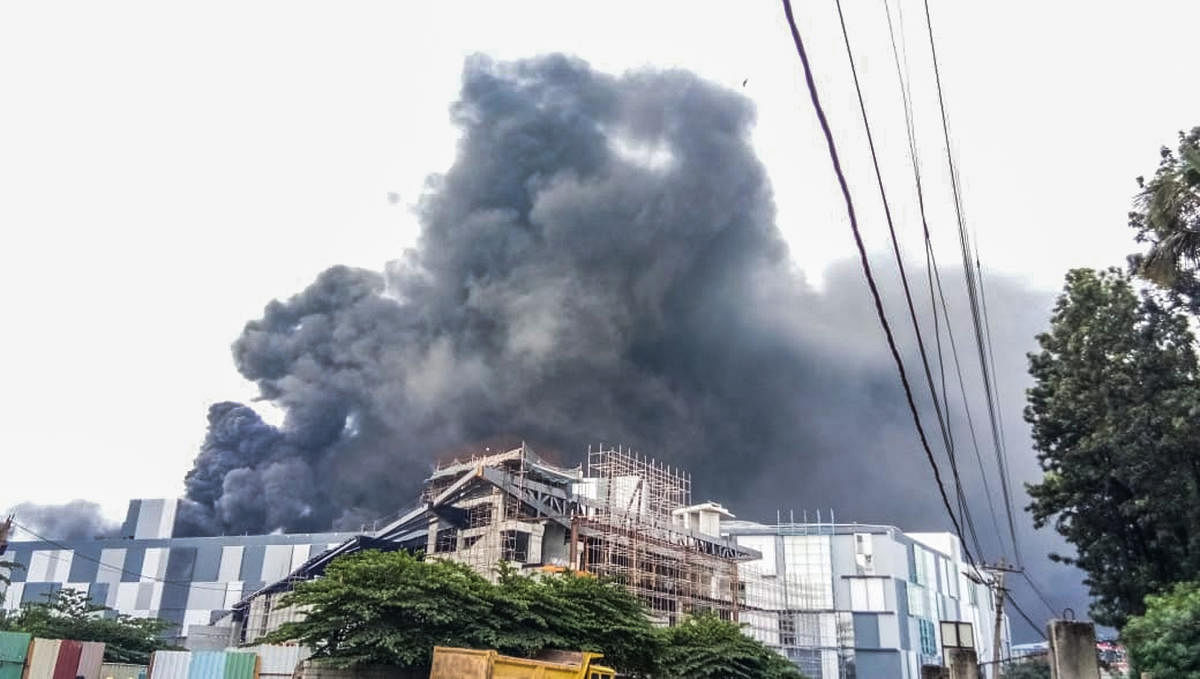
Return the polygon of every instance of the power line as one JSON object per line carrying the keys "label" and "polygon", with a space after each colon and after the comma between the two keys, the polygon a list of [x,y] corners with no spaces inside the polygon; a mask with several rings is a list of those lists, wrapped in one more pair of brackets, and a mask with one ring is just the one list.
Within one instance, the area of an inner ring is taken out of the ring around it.
{"label": "power line", "polygon": [[[978,237],[975,241],[975,265],[987,348],[987,352],[993,378],[992,382],[995,392],[994,397],[997,404],[997,417],[999,428],[1004,479],[1011,493],[1012,483],[1011,468],[1009,464],[1003,416],[1003,409],[999,407],[1000,399],[999,374],[996,368],[987,302],[979,253]],[[1023,563],[1019,545],[1014,534],[1013,539],[1014,555],[1018,564]]]}
{"label": "power line", "polygon": [[866,280],[874,302],[877,316],[884,331],[893,360],[896,365],[909,408],[923,449],[930,464],[945,508],[949,516],[969,562],[974,565],[975,561],[964,539],[962,529],[953,510],[918,412],[905,368],[884,310],[882,300],[872,272],[861,235],[848,184],[843,171],[829,124],[819,98],[810,64],[794,16],[790,0],[782,0],[785,13],[797,52],[802,63],[811,100],[826,141],[830,157],[846,206],[850,224]]}
{"label": "power line", "polygon": [[844,16],[841,0],[835,0],[842,34],[866,136],[896,264],[900,277],[909,316],[915,336],[926,383],[930,393],[943,442],[946,449],[959,503],[960,516],[966,524],[977,552],[983,552],[969,509],[958,469],[954,444],[948,421],[948,412],[944,414],[930,366],[922,331],[913,300],[906,270],[900,250],[893,217],[880,167],[878,156]]}
{"label": "power line", "polygon": [[946,110],[928,0],[924,0],[924,7],[944,138],[959,235],[960,247],[980,366],[986,396],[987,408],[1000,476],[1003,497],[1014,554],[1020,565],[1010,489],[1006,471],[1008,466],[1004,463],[1003,448],[997,416],[998,406],[993,399],[994,392],[988,364],[985,355],[986,342],[982,322],[975,277],[972,270],[969,241],[963,216],[961,194],[951,148]]}
{"label": "power line", "polygon": [[1050,612],[1053,615],[1058,615],[1058,611],[1052,606],[1048,599],[1034,581],[1025,570],[1021,570],[1022,575],[1032,590]]}
{"label": "power line", "polygon": [[1048,638],[1040,626],[1032,620],[1030,616],[1020,607],[1012,596],[1010,590],[1008,600],[1011,605],[1018,613],[1043,639],[1048,641]]}

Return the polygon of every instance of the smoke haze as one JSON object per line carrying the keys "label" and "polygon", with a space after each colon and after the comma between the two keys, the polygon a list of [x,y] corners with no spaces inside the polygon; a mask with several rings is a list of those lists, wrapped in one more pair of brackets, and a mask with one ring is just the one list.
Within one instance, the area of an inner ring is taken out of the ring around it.
{"label": "smoke haze", "polygon": [[10,508],[5,514],[15,516],[15,521],[44,537],[54,540],[65,540],[82,538],[105,537],[114,536],[120,526],[103,518],[98,503],[82,500],[75,500],[62,504],[39,504],[28,502],[18,504]]}

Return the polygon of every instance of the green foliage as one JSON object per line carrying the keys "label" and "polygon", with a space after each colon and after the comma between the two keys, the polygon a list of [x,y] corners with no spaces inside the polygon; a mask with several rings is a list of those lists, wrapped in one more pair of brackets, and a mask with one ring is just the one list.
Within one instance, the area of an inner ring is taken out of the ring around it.
{"label": "green foliage", "polygon": [[[24,569],[23,565],[17,562],[4,560],[0,560],[0,583],[7,585],[11,584],[10,573],[15,570]],[[4,600],[4,593],[0,591],[0,605]]]}
{"label": "green foliage", "polygon": [[1136,672],[1148,672],[1156,679],[1195,679],[1200,677],[1200,582],[1184,582],[1177,584],[1169,593],[1147,597],[1145,615],[1131,619],[1122,630],[1121,636]]}
{"label": "green foliage", "polygon": [[495,587],[463,564],[435,560],[425,561],[404,552],[384,553],[369,551],[335,560],[328,567],[324,577],[301,583],[279,603],[311,607],[303,621],[287,623],[263,640],[269,643],[294,640],[314,650],[314,657],[330,658],[332,665],[380,664],[404,667],[428,667],[433,645],[443,645],[492,648],[499,642],[501,619],[493,614]]}
{"label": "green foliage", "polygon": [[171,648],[160,636],[171,624],[159,619],[137,618],[120,614],[105,616],[111,609],[92,604],[88,596],[73,589],[60,589],[50,595],[45,603],[29,604],[3,620],[2,629],[26,632],[37,637],[105,642],[105,661],[112,662],[147,664],[151,653],[156,650]]}
{"label": "green foliage", "polygon": [[688,618],[676,627],[661,630],[665,644],[661,664],[663,678],[668,679],[802,679],[800,672],[783,657],[742,633],[737,624],[722,620],[711,613]]}
{"label": "green foliage", "polygon": [[[700,618],[683,632],[654,630],[641,603],[618,583],[571,573],[528,577],[503,565],[494,584],[460,563],[422,558],[404,552],[364,552],[334,560],[320,579],[300,583],[280,604],[307,607],[308,613],[303,621],[288,623],[263,639],[267,642],[297,642],[314,649],[316,656],[336,666],[377,664],[420,669],[429,667],[433,645],[496,649],[504,654],[529,657],[548,649],[583,650],[604,653],[604,662],[631,676],[652,676],[684,657],[718,661],[717,667],[753,667],[768,672],[744,675],[769,678],[800,676],[784,672],[792,666],[757,642],[742,635],[734,625]],[[740,674],[674,674],[670,677],[744,676]]]}
{"label": "green foliage", "polygon": [[1002,673],[1003,679],[1051,679],[1051,669],[1048,661],[1041,659],[1018,662],[1013,662],[1007,665]]}
{"label": "green foliage", "polygon": [[[498,589],[499,598],[509,604],[511,613],[500,643],[493,647],[505,653],[528,655],[545,648],[593,651],[605,654],[604,662],[628,673],[647,675],[653,672],[661,649],[661,639],[651,626],[641,603],[617,583],[571,573],[541,577],[536,580],[522,575],[508,567],[501,567]],[[511,643],[518,639],[525,643]]]}
{"label": "green foliage", "polygon": [[1142,613],[1144,597],[1200,572],[1200,455],[1195,454],[1200,438],[1200,386],[1193,338],[1185,316],[1167,309],[1148,293],[1138,298],[1127,277],[1116,270],[1100,272],[1084,269],[1069,272],[1065,290],[1055,306],[1049,332],[1037,336],[1041,351],[1029,355],[1033,380],[1025,413],[1044,474],[1041,482],[1027,486],[1033,501],[1029,507],[1038,527],[1051,523],[1076,548],[1077,558],[1051,557],[1073,562],[1085,571],[1094,598],[1092,613],[1097,622],[1120,627],[1128,616]]}
{"label": "green foliage", "polygon": [[1162,148],[1159,168],[1149,181],[1137,178],[1141,189],[1135,201],[1135,210],[1129,214],[1130,225],[1137,232],[1135,239],[1140,243],[1149,243],[1148,249],[1129,258],[1132,270],[1149,280],[1182,296],[1194,310],[1200,310],[1200,280],[1197,276],[1200,259],[1200,126],[1186,133],[1180,132],[1178,151]]}

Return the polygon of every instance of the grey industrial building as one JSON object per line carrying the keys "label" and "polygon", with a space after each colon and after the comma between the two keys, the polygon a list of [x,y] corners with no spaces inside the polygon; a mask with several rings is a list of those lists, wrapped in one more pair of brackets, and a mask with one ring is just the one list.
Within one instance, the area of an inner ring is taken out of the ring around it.
{"label": "grey industrial building", "polygon": [[171,500],[134,500],[120,536],[63,542],[13,541],[6,556],[28,566],[13,573],[4,607],[10,610],[60,587],[71,587],[124,614],[160,617],[174,623],[173,632],[190,645],[200,639],[249,642],[304,613],[278,605],[281,597],[299,580],[320,577],[330,560],[363,549],[420,550],[433,557],[461,561],[489,578],[502,560],[531,572],[571,569],[616,578],[646,604],[655,623],[670,626],[692,611],[707,610],[744,624],[747,633],[781,652],[814,678],[917,679],[921,664],[938,664],[942,657],[941,622],[970,623],[972,644],[982,658],[991,655],[993,613],[987,588],[975,582],[954,536],[944,533],[907,535],[894,527],[819,523],[758,524],[739,520],[718,503],[692,503],[689,475],[623,448],[589,448],[586,464],[571,469],[548,464],[524,446],[440,465],[431,475],[416,503],[376,530],[353,533],[287,534],[193,538],[172,538],[176,503]]}
{"label": "grey industrial building", "polygon": [[215,612],[227,610],[246,595],[284,576],[302,563],[356,535],[352,533],[288,534],[180,538],[173,536],[177,499],[131,500],[126,520],[117,536],[59,541],[13,539],[4,558],[26,566],[10,573],[11,584],[5,593],[3,608],[10,611],[26,603],[43,601],[52,590],[68,587],[88,594],[93,601],[134,617],[159,617],[172,623],[171,635],[183,638],[189,625],[209,625]]}

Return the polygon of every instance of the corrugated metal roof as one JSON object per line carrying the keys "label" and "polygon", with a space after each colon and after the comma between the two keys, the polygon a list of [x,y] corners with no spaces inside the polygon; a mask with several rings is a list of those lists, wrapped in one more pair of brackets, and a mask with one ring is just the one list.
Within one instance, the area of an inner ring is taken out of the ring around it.
{"label": "corrugated metal roof", "polygon": [[192,655],[186,679],[225,679],[226,655],[224,651],[196,651]]}
{"label": "corrugated metal roof", "polygon": [[57,640],[34,638],[30,649],[28,659],[28,669],[24,676],[25,679],[53,679],[55,666],[58,659],[61,641]]}
{"label": "corrugated metal roof", "polygon": [[0,679],[21,679],[26,659],[32,639],[31,635],[26,633],[6,632],[0,632]]}
{"label": "corrugated metal roof", "polygon": [[274,675],[291,676],[294,672],[299,663],[311,656],[311,651],[304,647],[293,645],[256,645],[235,650],[256,653],[260,659],[259,670],[260,676]]}
{"label": "corrugated metal roof", "polygon": [[32,638],[31,634],[19,632],[0,632],[0,661],[7,662],[14,662],[23,664],[27,656]]}
{"label": "corrugated metal roof", "polygon": [[188,651],[155,651],[152,656],[149,675],[150,679],[187,679],[192,653]]}
{"label": "corrugated metal roof", "polygon": [[105,649],[105,644],[101,642],[82,642],[82,649],[78,665],[77,677],[83,677],[83,679],[100,679],[100,675]]}
{"label": "corrugated metal roof", "polygon": [[117,663],[103,663],[100,672],[100,679],[147,679],[148,667],[144,665]]}
{"label": "corrugated metal roof", "polygon": [[59,647],[59,652],[53,673],[53,679],[75,679],[78,671],[80,658],[82,653],[82,642],[71,640],[62,640]]}
{"label": "corrugated metal roof", "polygon": [[258,679],[259,657],[256,653],[236,652],[225,652],[225,669],[223,679]]}

